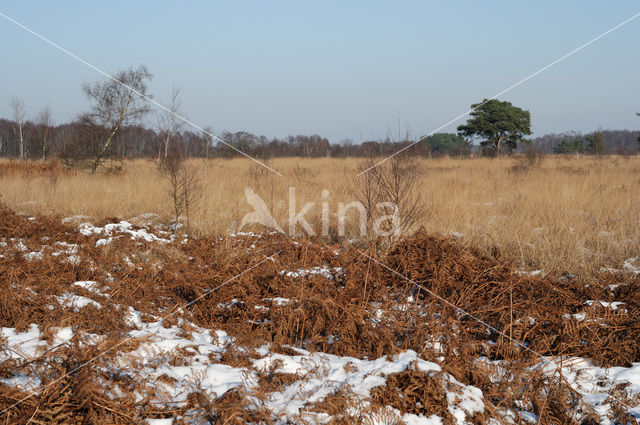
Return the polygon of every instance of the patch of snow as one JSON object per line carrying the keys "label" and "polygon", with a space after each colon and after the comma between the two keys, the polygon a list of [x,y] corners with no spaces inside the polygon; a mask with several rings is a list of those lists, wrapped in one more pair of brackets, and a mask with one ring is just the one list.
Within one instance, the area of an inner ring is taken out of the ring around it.
{"label": "patch of snow", "polygon": [[229,309],[237,305],[244,305],[244,301],[241,301],[235,298],[230,301],[231,302],[225,303],[219,303],[217,307],[219,308],[217,309]]}
{"label": "patch of snow", "polygon": [[143,228],[136,230],[133,229],[133,224],[126,221],[122,221],[119,223],[113,223],[107,224],[103,227],[98,227],[94,226],[90,223],[82,223],[79,227],[79,232],[85,236],[100,235],[104,234],[107,238],[98,239],[96,246],[103,246],[111,243],[111,240],[117,238],[117,234],[124,235],[128,235],[133,240],[142,240],[148,242],[153,242],[168,243],[172,241],[169,239],[161,238]]}
{"label": "patch of snow", "polygon": [[9,328],[3,327],[0,332],[0,334],[7,342],[7,347],[6,354],[10,358],[18,359],[31,358],[35,357],[42,347],[43,348],[47,346],[47,342],[40,340],[41,334],[37,325],[32,323],[27,331],[23,332],[17,332],[15,328]]}
{"label": "patch of snow", "polygon": [[147,424],[150,425],[172,425],[174,422],[173,418],[169,418],[167,419],[146,419]]}
{"label": "patch of snow", "polygon": [[369,391],[376,386],[384,385],[387,375],[404,371],[411,365],[415,363],[418,370],[429,372],[437,372],[442,369],[436,364],[419,359],[414,351],[407,351],[398,355],[395,359],[389,359],[385,356],[374,360],[363,360],[351,357],[341,357],[323,353],[311,353],[304,350],[298,350],[302,355],[290,356],[278,354],[272,354],[266,357],[255,361],[253,366],[260,370],[269,370],[274,364],[279,365],[275,372],[297,374],[301,379],[284,388],[282,392],[275,392],[266,403],[267,407],[273,410],[276,415],[293,419],[307,403],[311,403],[319,401],[343,387],[347,384],[353,393],[365,397],[369,396]]}
{"label": "patch of snow", "polygon": [[54,338],[54,345],[65,343],[71,340],[74,334],[72,328],[70,327],[64,327],[66,328],[61,328],[56,334]]}
{"label": "patch of snow", "polygon": [[292,300],[287,298],[279,297],[269,297],[267,298],[263,298],[264,301],[269,301],[277,306],[282,306],[290,303],[294,301]]}
{"label": "patch of snow", "polygon": [[95,281],[77,281],[72,284],[86,289],[91,292],[98,294],[102,294],[100,287],[100,285]]}
{"label": "patch of snow", "polygon": [[261,238],[262,236],[262,234],[258,234],[251,232],[242,232],[238,231],[240,232],[235,232],[230,234],[230,237],[250,237]]}
{"label": "patch of snow", "polygon": [[[615,311],[625,304],[624,302],[609,302],[598,300],[587,300],[584,304],[588,306],[594,306],[596,307],[601,306],[605,308],[609,308]],[[621,308],[620,311],[622,312],[626,312],[626,309]]]}
{"label": "patch of snow", "polygon": [[580,322],[584,321],[586,318],[586,313],[577,313],[573,314],[564,314],[563,317],[567,319],[572,319],[572,318]]}
{"label": "patch of snow", "polygon": [[310,269],[299,269],[295,271],[288,271],[284,270],[280,271],[280,274],[295,278],[302,277],[308,275],[321,275],[326,278],[330,280],[334,280],[339,275],[343,274],[342,268],[340,267],[329,268],[328,266],[316,266]]}
{"label": "patch of snow", "polygon": [[[425,417],[421,415],[410,414],[406,414],[402,416],[402,422],[407,425],[442,425],[443,423],[441,418],[436,415],[432,415],[428,417]],[[382,425],[386,425],[389,423],[384,421],[378,422],[371,422],[376,423]]]}
{"label": "patch of snow", "polygon": [[640,266],[637,266],[632,263],[636,262],[638,259],[638,257],[634,257],[624,261],[623,268],[626,271],[635,274],[640,274]]}
{"label": "patch of snow", "polygon": [[56,241],[55,246],[59,249],[51,254],[53,257],[58,256],[62,254],[72,255],[77,254],[78,250],[78,248],[77,244],[71,244],[61,241]]}
{"label": "patch of snow", "polygon": [[43,254],[42,251],[38,251],[40,252],[31,252],[23,254],[23,256],[26,260],[31,261],[40,260],[43,258]]}
{"label": "patch of snow", "polygon": [[543,270],[536,270],[530,271],[522,269],[518,269],[520,270],[516,270],[515,273],[522,276],[543,276],[545,275]]}
{"label": "patch of snow", "polygon": [[60,296],[54,296],[60,304],[65,307],[71,308],[75,311],[78,311],[88,305],[92,305],[97,308],[101,308],[101,305],[95,301],[85,297],[69,293],[66,293]]}

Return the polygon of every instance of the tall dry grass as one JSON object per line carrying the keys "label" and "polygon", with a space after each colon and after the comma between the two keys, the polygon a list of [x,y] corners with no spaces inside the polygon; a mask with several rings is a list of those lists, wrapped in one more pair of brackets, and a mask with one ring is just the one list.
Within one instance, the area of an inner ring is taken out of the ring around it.
{"label": "tall dry grass", "polygon": [[[421,160],[419,165],[424,171],[418,187],[427,212],[419,222],[429,232],[462,234],[464,242],[489,251],[496,246],[509,258],[523,267],[555,272],[568,271],[577,274],[589,273],[603,266],[621,267],[625,260],[640,254],[640,157],[608,157],[600,160],[590,157],[548,157],[538,166],[525,171],[515,158]],[[202,197],[192,215],[192,224],[200,233],[223,234],[236,231],[243,216],[251,210],[244,197],[245,187],[252,187],[264,200],[283,229],[288,229],[290,187],[295,187],[297,211],[307,202],[317,202],[306,218],[320,234],[322,191],[329,190],[328,202],[333,226],[337,226],[337,202],[352,202],[349,186],[355,177],[359,161],[355,159],[318,159],[286,158],[272,160],[267,163],[285,176],[280,177],[246,159],[193,161],[199,167],[203,177]],[[170,220],[172,207],[165,182],[153,161],[139,160],[125,163],[121,172],[90,175],[82,171],[5,161],[0,161],[0,201],[12,208],[29,214],[86,215],[95,219],[114,217],[128,218],[151,212]],[[354,221],[350,228],[353,233],[358,228]]]}

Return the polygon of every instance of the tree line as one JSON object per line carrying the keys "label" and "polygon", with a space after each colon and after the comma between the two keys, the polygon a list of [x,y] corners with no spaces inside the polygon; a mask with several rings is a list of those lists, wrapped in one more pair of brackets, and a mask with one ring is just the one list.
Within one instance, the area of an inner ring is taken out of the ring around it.
{"label": "tree line", "polygon": [[72,122],[54,125],[50,106],[43,107],[34,114],[29,114],[23,102],[16,98],[9,100],[13,116],[8,119],[0,119],[0,156],[24,159],[38,159],[57,158],[70,165],[83,164],[94,171],[106,161],[148,157],[166,158],[170,151],[183,157],[232,158],[243,152],[253,157],[262,158],[295,156],[302,157],[358,157],[391,155],[404,147],[409,155],[427,157],[449,156],[464,157],[474,154],[496,156],[533,149],[540,153],[573,154],[592,153],[637,154],[640,147],[638,132],[623,130],[604,130],[585,135],[574,132],[562,134],[550,134],[530,140],[525,137],[530,135],[530,113],[507,102],[486,99],[472,106],[473,110],[467,123],[459,126],[456,133],[439,133],[417,139],[406,136],[389,137],[380,141],[366,141],[357,144],[349,139],[334,143],[319,135],[294,135],[281,138],[270,138],[243,131],[215,133],[208,127],[201,131],[183,127],[180,89],[174,87],[166,104],[161,104],[161,112],[155,115],[157,125],[149,126],[151,96],[148,92],[147,85],[152,76],[145,66],[131,68],[115,74],[114,78],[83,85],[82,90],[91,104],[89,110],[81,114]]}

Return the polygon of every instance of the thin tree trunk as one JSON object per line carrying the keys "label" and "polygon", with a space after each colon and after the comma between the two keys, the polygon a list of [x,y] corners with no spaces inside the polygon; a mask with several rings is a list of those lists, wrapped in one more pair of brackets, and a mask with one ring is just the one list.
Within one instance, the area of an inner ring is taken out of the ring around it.
{"label": "thin tree trunk", "polygon": [[496,149],[496,157],[498,157],[500,156],[501,144],[503,137],[504,136],[500,136],[497,142]]}
{"label": "thin tree trunk", "polygon": [[119,126],[119,124],[110,134],[108,138],[102,148],[97,155],[93,164],[91,174],[94,174],[99,166],[101,161],[105,154]]}
{"label": "thin tree trunk", "polygon": [[167,127],[167,132],[165,140],[164,149],[164,154],[165,160],[168,156],[168,150],[170,141],[171,133],[172,135],[173,119],[173,115],[170,115],[168,129]]}
{"label": "thin tree trunk", "polygon": [[20,120],[18,124],[19,124],[19,157],[21,160],[24,159],[24,140],[22,126],[22,121]]}
{"label": "thin tree trunk", "polygon": [[117,132],[126,115],[131,98],[129,100],[122,111],[121,111],[119,119],[115,126],[112,130],[110,134],[105,143],[100,151],[97,155],[93,164],[91,174],[95,174],[95,173],[113,138]]}

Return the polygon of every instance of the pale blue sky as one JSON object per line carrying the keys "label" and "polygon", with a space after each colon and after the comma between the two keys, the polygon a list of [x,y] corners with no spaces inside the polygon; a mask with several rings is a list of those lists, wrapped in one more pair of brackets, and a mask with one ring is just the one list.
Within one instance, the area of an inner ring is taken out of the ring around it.
{"label": "pale blue sky", "polygon": [[[469,105],[500,91],[640,11],[638,0],[600,1],[404,1],[329,1],[319,2],[287,1],[253,2],[237,1],[187,2],[113,1],[0,1],[0,11],[27,26],[109,73],[134,65],[146,64],[155,76],[150,86],[156,100],[165,100],[173,83],[183,87],[184,113],[197,124],[218,130],[245,131],[271,136],[318,133],[335,142],[347,137],[355,140],[384,138],[389,127],[397,131],[398,114],[404,131],[409,128],[413,137],[427,133],[467,110]],[[578,130],[640,128],[635,112],[640,110],[640,17],[501,97],[531,111],[534,134]],[[88,105],[80,90],[81,83],[102,78],[99,74],[0,17],[2,66],[0,72],[0,116],[9,117],[9,99],[15,95],[23,99],[30,117],[44,104],[51,104],[57,123],[71,120]],[[442,131],[454,131],[458,121]]]}

